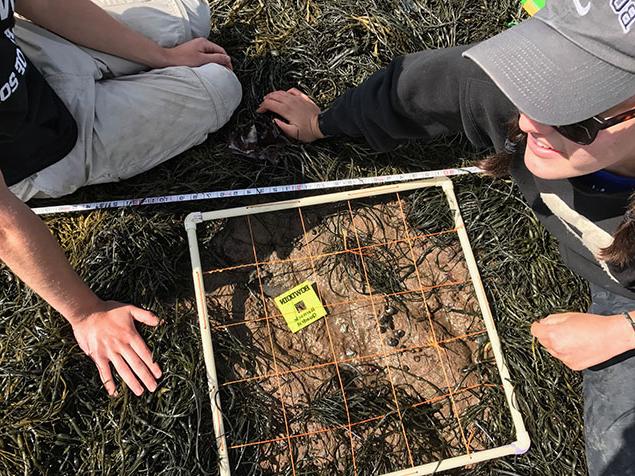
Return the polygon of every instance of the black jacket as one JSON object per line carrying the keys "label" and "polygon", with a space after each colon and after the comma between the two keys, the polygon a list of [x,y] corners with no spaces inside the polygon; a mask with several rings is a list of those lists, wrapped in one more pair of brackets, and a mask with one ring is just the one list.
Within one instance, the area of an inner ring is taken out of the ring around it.
{"label": "black jacket", "polygon": [[[395,59],[389,66],[372,76],[359,86],[346,92],[319,118],[323,134],[362,137],[376,150],[387,151],[408,140],[417,139],[429,140],[444,135],[463,132],[475,146],[503,150],[507,133],[507,123],[519,115],[514,106],[477,65],[460,55],[470,46],[425,51]],[[615,293],[635,300],[635,259],[631,266],[621,269],[610,266],[595,257],[598,251],[612,242],[612,236],[626,210],[629,193],[603,193],[593,191],[579,179],[545,180],[533,176],[525,167],[521,153],[514,159],[511,172],[525,198],[540,220],[550,232],[558,238],[563,259],[570,268],[588,280]]]}

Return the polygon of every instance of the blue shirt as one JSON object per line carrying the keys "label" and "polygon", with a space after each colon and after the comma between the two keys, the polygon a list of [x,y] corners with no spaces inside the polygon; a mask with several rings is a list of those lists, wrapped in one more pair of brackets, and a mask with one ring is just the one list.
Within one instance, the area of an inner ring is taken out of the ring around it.
{"label": "blue shirt", "polygon": [[635,178],[622,176],[603,170],[595,172],[578,178],[581,182],[594,191],[605,193],[618,193],[635,191]]}

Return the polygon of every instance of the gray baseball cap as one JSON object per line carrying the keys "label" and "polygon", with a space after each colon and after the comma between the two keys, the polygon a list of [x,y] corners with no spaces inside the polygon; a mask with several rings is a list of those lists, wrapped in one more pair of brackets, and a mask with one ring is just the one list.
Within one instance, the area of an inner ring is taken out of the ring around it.
{"label": "gray baseball cap", "polygon": [[582,121],[609,109],[635,95],[635,0],[547,0],[547,5],[533,17],[467,50],[463,55],[473,60],[487,73],[518,109],[532,119],[547,125],[564,125]]}

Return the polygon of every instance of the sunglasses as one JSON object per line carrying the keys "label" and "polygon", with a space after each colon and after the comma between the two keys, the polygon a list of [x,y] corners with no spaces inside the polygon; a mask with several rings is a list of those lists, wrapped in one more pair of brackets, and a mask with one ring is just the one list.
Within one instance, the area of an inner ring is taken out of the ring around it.
{"label": "sunglasses", "polygon": [[577,123],[560,126],[553,126],[556,131],[566,138],[580,145],[590,145],[595,139],[600,131],[629,120],[635,118],[635,109],[630,110],[610,118],[603,118],[599,116],[594,116],[589,119]]}

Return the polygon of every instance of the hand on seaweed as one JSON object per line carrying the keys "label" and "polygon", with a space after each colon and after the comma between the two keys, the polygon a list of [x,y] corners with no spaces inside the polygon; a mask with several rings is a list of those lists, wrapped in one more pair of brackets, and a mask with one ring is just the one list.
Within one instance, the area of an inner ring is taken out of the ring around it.
{"label": "hand on seaweed", "polygon": [[532,324],[531,331],[548,352],[573,370],[581,370],[604,362],[632,348],[633,344],[632,328],[622,315],[604,316],[586,313],[568,312],[550,315],[543,319]]}
{"label": "hand on seaweed", "polygon": [[286,91],[275,91],[267,94],[257,110],[258,113],[272,112],[282,117],[285,121],[276,118],[274,121],[279,128],[289,137],[305,143],[309,143],[325,137],[319,129],[318,120],[318,116],[321,111],[314,101],[305,94],[294,87]]}
{"label": "hand on seaweed", "polygon": [[231,59],[224,49],[220,46],[204,38],[196,38],[172,48],[168,48],[164,49],[164,63],[161,67],[176,66],[184,66],[195,67],[210,63],[214,63],[219,64],[233,70]]}
{"label": "hand on seaweed", "polygon": [[139,380],[152,392],[157,388],[156,380],[162,376],[160,367],[153,359],[152,353],[135,328],[135,320],[150,326],[156,326],[161,322],[152,312],[113,301],[103,302],[103,308],[86,316],[73,324],[73,331],[81,349],[92,358],[98,369],[101,380],[109,395],[116,396],[117,392],[110,365],[112,364],[121,377],[131,390],[138,396],[143,394],[144,389]]}

